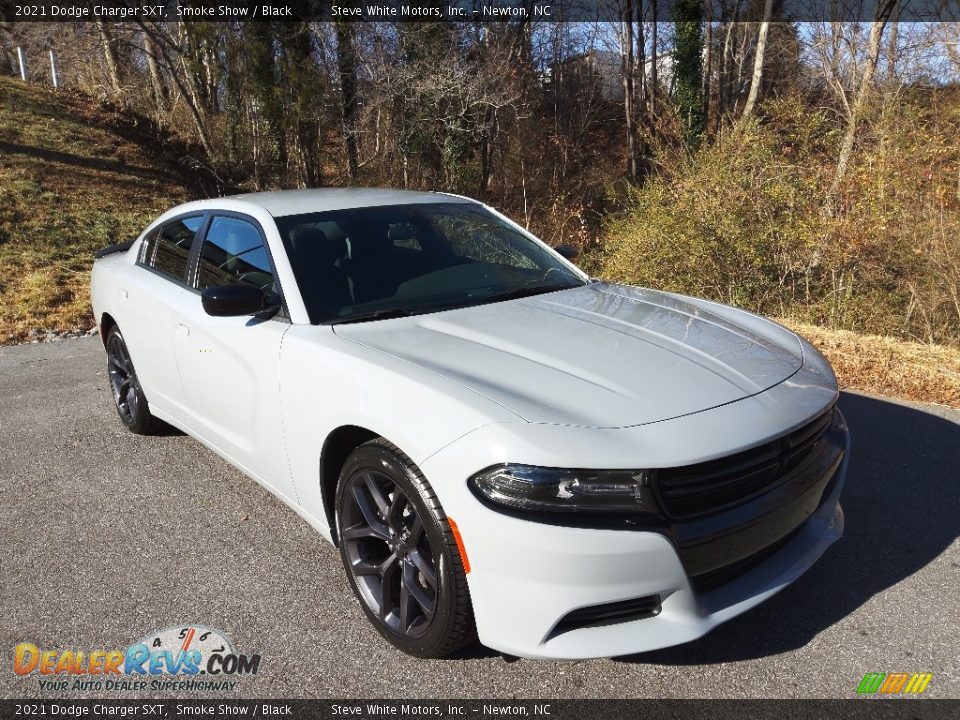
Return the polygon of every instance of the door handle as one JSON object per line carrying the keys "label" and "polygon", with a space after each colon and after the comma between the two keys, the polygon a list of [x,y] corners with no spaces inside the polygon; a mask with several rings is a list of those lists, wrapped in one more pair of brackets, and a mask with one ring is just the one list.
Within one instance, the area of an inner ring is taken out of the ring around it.
{"label": "door handle", "polygon": [[120,299],[125,300],[128,298],[128,292],[127,290],[123,288],[119,288],[118,290],[118,294],[120,298]]}
{"label": "door handle", "polygon": [[177,334],[184,336],[189,336],[190,330],[188,326],[181,322],[178,322],[176,330]]}

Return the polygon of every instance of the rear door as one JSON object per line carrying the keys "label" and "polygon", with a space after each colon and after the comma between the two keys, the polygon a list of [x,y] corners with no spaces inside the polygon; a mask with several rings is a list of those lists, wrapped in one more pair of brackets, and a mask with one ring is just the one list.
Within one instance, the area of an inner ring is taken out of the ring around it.
{"label": "rear door", "polygon": [[170,220],[148,233],[141,244],[136,270],[130,274],[131,282],[122,282],[118,289],[120,302],[124,308],[121,329],[149,404],[166,411],[178,419],[182,416],[183,393],[173,347],[174,316],[198,298],[197,291],[187,282],[191,256],[197,236],[206,218],[205,213],[193,213]]}
{"label": "rear door", "polygon": [[283,451],[279,395],[279,359],[281,342],[290,325],[283,312],[270,318],[244,317],[211,317],[204,312],[200,293],[208,287],[235,284],[248,284],[277,293],[281,292],[262,229],[255,219],[237,213],[213,212],[203,234],[191,283],[195,293],[190,304],[175,318],[174,344],[192,429],[239,465],[291,499],[296,500]]}

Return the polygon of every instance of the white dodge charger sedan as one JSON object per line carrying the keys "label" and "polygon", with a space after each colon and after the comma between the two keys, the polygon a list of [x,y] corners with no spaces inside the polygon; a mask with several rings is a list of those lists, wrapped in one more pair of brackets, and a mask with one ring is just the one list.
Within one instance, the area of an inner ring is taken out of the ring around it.
{"label": "white dodge charger sedan", "polygon": [[339,548],[346,573],[366,615],[383,636],[403,651],[422,657],[444,657],[476,638],[491,648],[521,657],[570,659],[621,655],[687,642],[763,601],[805,572],[842,533],[841,493],[849,445],[833,370],[811,345],[780,325],[732,307],[658,291],[592,280],[569,261],[570,249],[555,251],[497,212],[474,200],[438,193],[339,189],[260,193],[181,204],[160,217],[135,241],[101,250],[93,267],[92,304],[108,358],[109,377],[120,420],[133,432],[150,433],[161,421],[182,429],[274,493]]}

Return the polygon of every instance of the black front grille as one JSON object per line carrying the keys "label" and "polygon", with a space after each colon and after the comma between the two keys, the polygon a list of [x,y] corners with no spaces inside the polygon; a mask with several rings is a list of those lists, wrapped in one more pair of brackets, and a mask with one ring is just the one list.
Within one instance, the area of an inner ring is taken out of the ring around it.
{"label": "black front grille", "polygon": [[655,472],[653,483],[655,491],[665,513],[673,519],[687,519],[714,512],[748,500],[774,487],[802,464],[813,461],[818,454],[831,451],[827,443],[819,443],[832,423],[833,411],[832,407],[808,424],[783,437],[752,449],[719,459],[682,467],[662,469]]}
{"label": "black front grille", "polygon": [[692,586],[696,592],[707,592],[734,580],[763,563],[783,548],[803,529],[802,525],[784,537],[759,551],[745,558],[725,566],[691,577]]}
{"label": "black front grille", "polygon": [[587,627],[594,627],[616,623],[626,622],[653,617],[659,614],[661,610],[661,601],[659,595],[652,595],[611,603],[580,608],[569,613],[560,620],[550,634],[551,638],[565,632]]}

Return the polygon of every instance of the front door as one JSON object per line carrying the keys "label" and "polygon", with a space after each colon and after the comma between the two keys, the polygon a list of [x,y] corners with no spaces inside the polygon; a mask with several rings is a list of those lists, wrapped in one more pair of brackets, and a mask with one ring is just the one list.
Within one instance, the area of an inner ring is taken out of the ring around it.
{"label": "front door", "polygon": [[[285,318],[211,317],[204,312],[199,293],[190,308],[175,318],[174,344],[192,429],[229,457],[291,500],[297,500],[283,450],[279,394],[279,359],[281,342],[290,325]],[[193,284],[201,292],[208,287],[240,283],[252,284],[265,290],[278,290],[262,232],[254,220],[238,216],[213,214],[204,236]]]}

